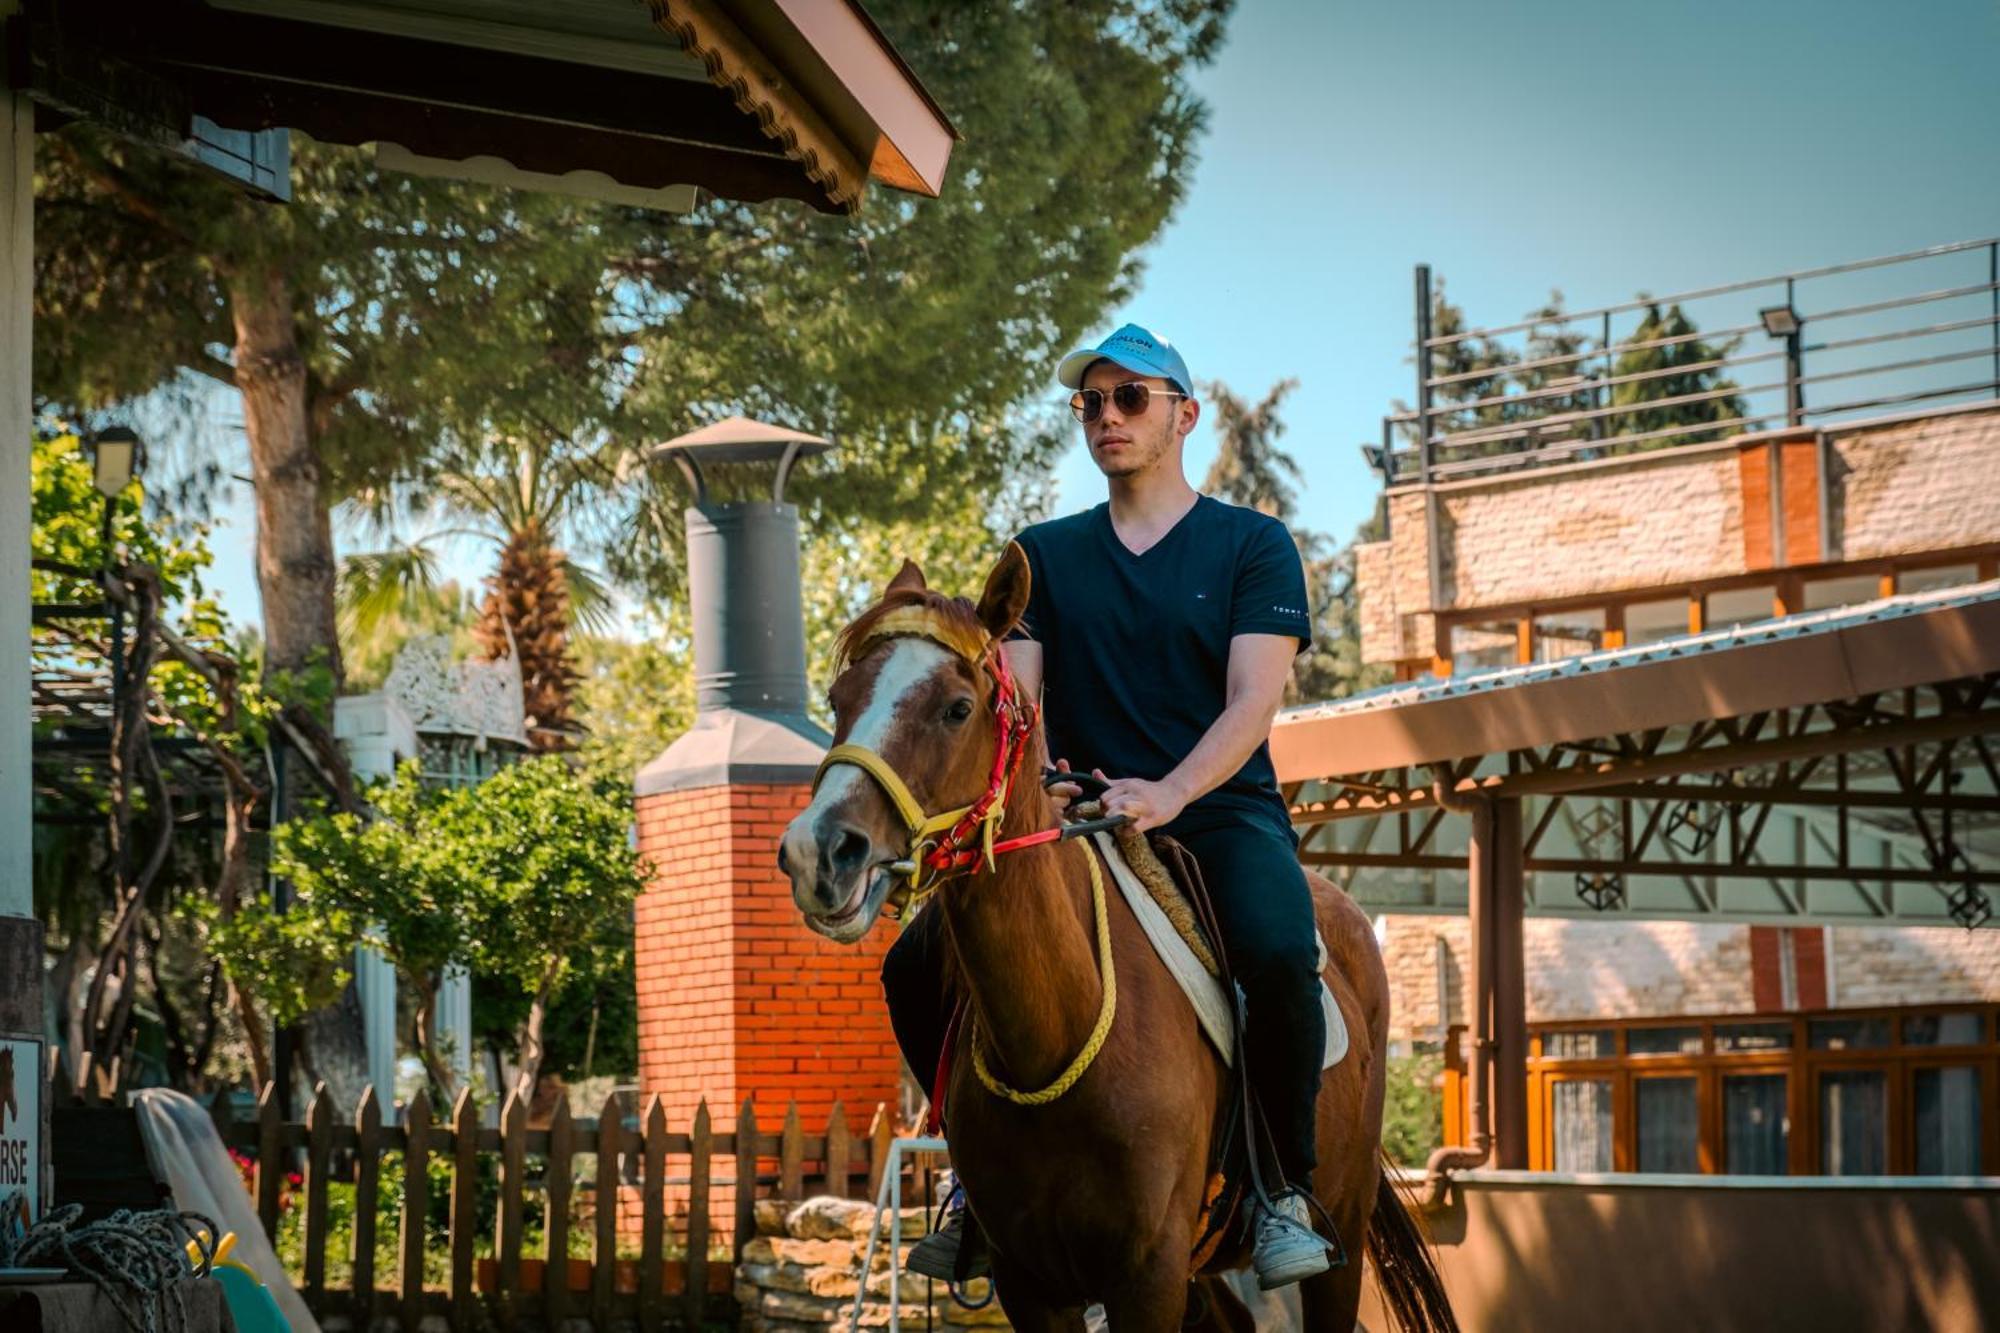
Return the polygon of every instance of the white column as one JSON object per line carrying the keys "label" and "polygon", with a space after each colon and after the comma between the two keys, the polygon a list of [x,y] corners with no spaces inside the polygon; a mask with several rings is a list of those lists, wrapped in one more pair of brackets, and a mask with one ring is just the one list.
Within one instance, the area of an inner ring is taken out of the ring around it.
{"label": "white column", "polygon": [[463,1088],[469,1084],[472,1067],[471,999],[469,974],[462,968],[454,967],[446,971],[439,989],[436,1030],[456,1087]]}
{"label": "white column", "polygon": [[[32,410],[31,375],[33,264],[32,208],[33,110],[26,97],[7,86],[5,62],[0,60],[0,916],[31,917],[30,642],[29,535]],[[0,0],[0,19],[16,11],[16,0]]]}
{"label": "white column", "polygon": [[395,1103],[397,985],[393,966],[375,949],[364,946],[354,951],[355,981],[362,1010],[368,1073],[386,1120]]}
{"label": "white column", "polygon": [[[41,1045],[29,1039],[44,1030],[41,935],[33,915],[30,692],[31,634],[29,562],[32,434],[31,353],[33,274],[33,108],[8,82],[7,62],[0,60],[0,1034],[16,1034],[6,1043],[12,1075],[11,1105],[0,1108],[0,1145],[15,1158],[26,1156],[26,1173],[10,1172],[0,1200],[10,1199],[23,1184],[31,1219],[41,1216],[51,1183],[41,1109],[47,1105]],[[16,13],[18,0],[0,0],[0,21]]]}
{"label": "white column", "polygon": [[[335,735],[345,746],[356,778],[366,781],[391,776],[400,756],[416,752],[415,730],[408,719],[385,695],[377,694],[337,699],[335,706]],[[363,946],[354,952],[355,984],[362,1011],[368,1074],[386,1118],[395,1104],[397,981],[393,966],[376,950]]]}

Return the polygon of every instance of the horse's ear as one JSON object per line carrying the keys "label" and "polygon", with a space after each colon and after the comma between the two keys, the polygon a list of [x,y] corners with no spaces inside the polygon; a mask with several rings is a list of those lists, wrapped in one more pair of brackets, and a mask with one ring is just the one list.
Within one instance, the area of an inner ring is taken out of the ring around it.
{"label": "horse's ear", "polygon": [[885,593],[907,590],[920,592],[927,590],[927,584],[921,569],[913,560],[906,558],[898,572],[888,584]]}
{"label": "horse's ear", "polygon": [[1028,604],[1031,585],[1031,572],[1027,557],[1018,543],[1010,542],[989,576],[977,607],[978,617],[990,635],[998,639],[1017,625]]}

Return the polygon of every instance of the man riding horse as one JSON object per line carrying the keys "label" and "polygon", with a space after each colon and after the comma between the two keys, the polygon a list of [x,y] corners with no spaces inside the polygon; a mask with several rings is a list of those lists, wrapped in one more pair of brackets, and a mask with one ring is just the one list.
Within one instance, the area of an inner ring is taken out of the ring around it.
{"label": "man riding horse", "polygon": [[[1029,527],[1017,540],[1033,575],[1025,615],[1002,651],[1025,698],[1042,697],[1047,753],[1105,780],[1104,813],[1175,837],[1200,865],[1234,974],[1247,996],[1247,1055],[1286,1182],[1257,1221],[1253,1263],[1264,1288],[1295,1282],[1328,1269],[1328,1245],[1310,1227],[1302,1187],[1315,1167],[1315,1111],[1325,1039],[1313,904],[1265,741],[1293,660],[1312,637],[1303,572],[1296,545],[1280,520],[1197,493],[1184,478],[1183,449],[1201,414],[1186,363],[1169,341],[1129,324],[1097,345],[1066,356],[1058,370],[1093,460],[1108,480],[1109,500],[1088,511]],[[931,1089],[945,1041],[944,944],[926,913],[891,948],[881,972],[895,1031],[913,1073]],[[955,1203],[938,1232],[916,1245],[909,1263],[918,1273],[950,1279],[969,1240],[963,1204]],[[1063,783],[1051,791],[1066,801],[1081,790]]]}

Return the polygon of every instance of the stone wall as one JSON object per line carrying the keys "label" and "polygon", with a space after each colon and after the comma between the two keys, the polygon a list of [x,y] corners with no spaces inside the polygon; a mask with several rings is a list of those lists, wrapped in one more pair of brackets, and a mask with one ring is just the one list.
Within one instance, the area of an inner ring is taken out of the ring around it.
{"label": "stone wall", "polygon": [[1743,510],[1734,448],[1655,454],[1531,473],[1503,482],[1460,483],[1438,489],[1444,607],[1475,607],[1647,587],[1730,575],[1743,570]]}
{"label": "stone wall", "polygon": [[1990,542],[2000,538],[2000,487],[1992,483],[1995,458],[2000,452],[2000,420],[1989,408],[1935,415],[1833,437],[1830,495],[1836,558],[1851,560]]}
{"label": "stone wall", "polygon": [[[846,1327],[860,1285],[870,1232],[878,1226],[878,1211],[866,1202],[820,1197],[797,1205],[760,1200],[754,1209],[758,1234],[747,1244],[737,1270],[735,1291],[743,1333],[813,1333],[832,1326]],[[1006,1329],[1008,1325],[996,1301],[973,1311],[955,1303],[943,1287],[906,1271],[907,1245],[926,1231],[926,1209],[905,1208],[899,1220],[900,1317],[904,1328]],[[888,1324],[890,1281],[887,1235],[882,1236],[867,1274],[861,1324],[869,1328]],[[990,1294],[984,1280],[971,1284],[968,1297],[980,1301]]]}
{"label": "stone wall", "polygon": [[[1685,922],[1583,921],[1534,917],[1525,924],[1524,949],[1528,981],[1528,1017],[1531,1022],[1600,1017],[1756,1012],[1749,926]],[[1826,978],[1830,1004],[1839,1007],[1868,1007],[1965,1000],[2000,1001],[2000,929],[1965,932],[1955,927],[1831,928]],[[1465,917],[1396,915],[1383,918],[1380,929],[1391,988],[1391,1034],[1394,1041],[1435,1041],[1440,1024],[1438,939],[1445,941],[1444,984],[1449,1022],[1464,1024],[1471,963]]]}
{"label": "stone wall", "polygon": [[[1877,559],[2000,542],[2000,486],[1971,484],[1989,473],[2000,444],[2000,412],[1987,403],[1875,423],[1829,428],[1823,516],[1817,437],[1809,430],[1740,437],[1718,444],[1622,456],[1439,484],[1433,488],[1439,549],[1437,590],[1431,586],[1427,492],[1413,485],[1387,495],[1390,540],[1357,549],[1363,661],[1425,665],[1438,653],[1434,615],[1656,589],[1666,596],[1685,595],[1687,586],[1773,567]],[[1782,501],[1774,507],[1772,492],[1781,453]]]}

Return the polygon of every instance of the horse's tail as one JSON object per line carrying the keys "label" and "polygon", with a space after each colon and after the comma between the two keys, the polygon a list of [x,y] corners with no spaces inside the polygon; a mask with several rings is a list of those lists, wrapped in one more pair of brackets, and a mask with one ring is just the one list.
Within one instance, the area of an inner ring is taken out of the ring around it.
{"label": "horse's tail", "polygon": [[1394,1179],[1393,1168],[1385,1155],[1381,1162],[1376,1200],[1366,1238],[1367,1255],[1372,1263],[1383,1298],[1401,1333],[1458,1333],[1458,1327],[1429,1244]]}

